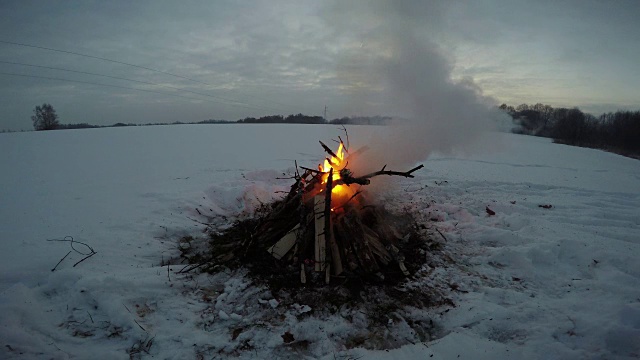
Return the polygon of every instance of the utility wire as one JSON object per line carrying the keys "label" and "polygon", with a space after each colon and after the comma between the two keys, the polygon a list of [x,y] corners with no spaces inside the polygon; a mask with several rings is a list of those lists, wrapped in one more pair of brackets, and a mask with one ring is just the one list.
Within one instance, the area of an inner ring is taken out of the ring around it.
{"label": "utility wire", "polygon": [[[64,79],[60,78],[50,77],[31,75],[10,73],[0,72],[0,75],[23,77],[43,79],[60,81],[67,82],[86,84],[101,86],[124,89],[139,91],[171,96],[184,98],[192,100],[204,100],[197,98],[189,97],[180,95],[150,90],[129,87],[114,85],[97,83],[75,80]],[[235,106],[240,106],[242,105],[228,104]]]}
{"label": "utility wire", "polygon": [[[70,54],[78,56],[100,60],[134,67],[168,75],[188,80],[194,82],[209,86],[213,85],[204,82],[180,75],[175,74],[151,68],[143,66],[120,61],[96,56],[75,52],[64,50],[56,49],[40,46],[22,43],[0,40],[0,43],[33,48],[44,50]],[[262,97],[262,100],[270,102],[277,104],[281,106],[287,106],[287,105],[268,99]],[[245,94],[256,99],[261,99],[253,95]]]}
{"label": "utility wire", "polygon": [[260,110],[265,109],[274,110],[278,109],[267,107],[257,107],[230,99],[212,95],[179,88],[167,85],[150,82],[146,81],[131,79],[120,77],[96,73],[53,67],[38,65],[23,63],[4,61],[0,61],[0,63],[32,67],[76,73],[109,78],[156,86],[159,86],[179,91],[187,92],[216,99],[227,102],[231,105],[241,106],[246,108]]}
{"label": "utility wire", "polygon": [[204,82],[183,76],[147,67],[124,62],[101,57],[80,53],[70,51],[62,50],[39,46],[21,43],[0,40],[0,43],[33,48],[63,53],[75,55],[105,61],[130,66],[164,74],[188,80],[194,82],[206,85],[211,86],[211,85]]}

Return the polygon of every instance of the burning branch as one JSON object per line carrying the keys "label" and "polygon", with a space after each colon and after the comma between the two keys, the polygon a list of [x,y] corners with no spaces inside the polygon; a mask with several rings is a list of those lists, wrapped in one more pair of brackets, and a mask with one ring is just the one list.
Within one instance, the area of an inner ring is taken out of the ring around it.
{"label": "burning branch", "polygon": [[[343,125],[342,124],[342,129],[345,133],[345,134],[347,141],[346,146],[347,144],[347,148],[350,148],[349,137],[348,132],[345,126]],[[339,136],[339,138],[342,143],[342,140]]]}
{"label": "burning branch", "polygon": [[307,167],[300,166],[301,169],[305,170],[314,174],[325,174],[327,173],[316,169],[307,168]]}
{"label": "burning branch", "polygon": [[343,169],[341,172],[342,177],[341,180],[337,181],[336,185],[344,184],[347,185],[353,184],[366,185],[370,184],[370,178],[381,175],[396,176],[401,176],[409,178],[414,178],[412,173],[424,167],[422,164],[406,172],[392,171],[385,170],[386,164],[381,170],[359,177],[355,177],[351,176],[351,172],[347,169]]}
{"label": "burning branch", "polygon": [[339,158],[328,146],[321,141],[319,141],[319,142],[325,151],[334,158]]}
{"label": "burning branch", "polygon": [[413,178],[415,177],[411,174],[414,172],[424,167],[422,164],[410,170],[405,172],[391,171],[385,171],[386,165],[379,171],[362,176],[361,178],[367,179],[380,175],[386,175],[393,176],[391,175],[403,176],[409,178]]}

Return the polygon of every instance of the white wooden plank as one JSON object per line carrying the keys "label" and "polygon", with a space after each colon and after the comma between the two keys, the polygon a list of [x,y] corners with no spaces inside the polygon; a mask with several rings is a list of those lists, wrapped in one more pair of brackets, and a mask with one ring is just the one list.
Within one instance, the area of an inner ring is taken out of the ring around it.
{"label": "white wooden plank", "polygon": [[314,197],[315,231],[316,236],[315,247],[315,271],[325,271],[326,249],[326,241],[324,231],[324,223],[325,195],[321,194]]}
{"label": "white wooden plank", "polygon": [[278,242],[268,249],[268,252],[273,255],[276,259],[280,259],[283,257],[292,249],[296,242],[300,228],[300,224],[298,224],[290,231],[281,238]]}

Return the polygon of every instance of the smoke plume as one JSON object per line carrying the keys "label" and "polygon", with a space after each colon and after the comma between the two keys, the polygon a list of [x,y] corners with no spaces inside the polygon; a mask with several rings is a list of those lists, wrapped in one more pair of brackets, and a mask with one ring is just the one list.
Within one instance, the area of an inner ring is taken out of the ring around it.
{"label": "smoke plume", "polygon": [[438,33],[446,8],[424,1],[393,1],[355,2],[338,2],[325,15],[325,19],[335,31],[336,41],[342,42],[343,55],[338,66],[338,75],[346,84],[343,91],[349,94],[353,111],[368,108],[384,115],[394,115],[404,119],[372,139],[363,139],[371,148],[357,164],[349,164],[357,172],[372,170],[371,166],[387,164],[391,167],[401,169],[425,160],[434,152],[447,153],[459,150],[479,139],[482,133],[490,129],[494,102],[482,95],[479,89],[471,80],[455,81],[451,80],[452,63],[432,39],[432,35]]}

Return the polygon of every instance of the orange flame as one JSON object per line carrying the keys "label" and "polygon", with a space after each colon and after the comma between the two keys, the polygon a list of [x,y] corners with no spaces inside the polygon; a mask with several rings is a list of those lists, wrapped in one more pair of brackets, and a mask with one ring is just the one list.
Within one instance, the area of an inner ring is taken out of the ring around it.
{"label": "orange flame", "polygon": [[[318,167],[320,171],[327,173],[323,175],[322,180],[322,184],[326,184],[329,175],[328,172],[333,169],[332,181],[334,182],[341,179],[340,172],[346,165],[345,160],[345,151],[343,143],[341,141],[338,149],[335,153],[336,156],[331,156],[331,159],[325,159],[324,164]],[[348,185],[335,185],[332,190],[332,202],[339,206],[355,193]]]}

